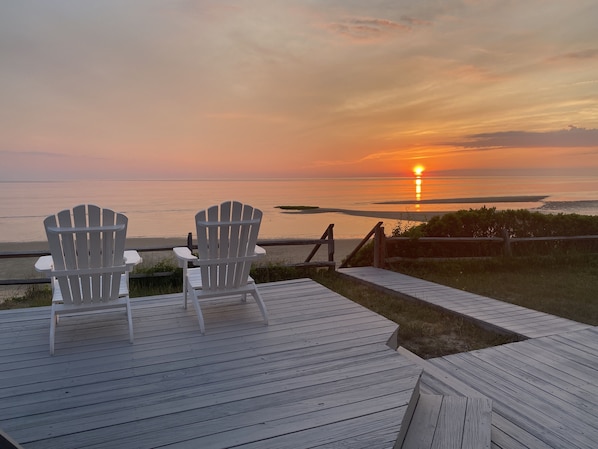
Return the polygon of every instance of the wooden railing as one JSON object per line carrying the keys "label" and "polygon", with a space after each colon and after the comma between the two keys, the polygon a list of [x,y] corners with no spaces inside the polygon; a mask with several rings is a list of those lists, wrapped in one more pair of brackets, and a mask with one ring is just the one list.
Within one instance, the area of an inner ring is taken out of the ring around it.
{"label": "wooden railing", "polygon": [[[345,261],[341,264],[340,268],[344,268],[347,267],[352,258],[359,252],[362,248],[370,239],[373,235],[377,235],[380,231],[380,228],[384,233],[384,229],[382,226],[383,222],[378,222],[366,236],[362,240],[354,250],[346,257]],[[374,247],[381,247],[379,244]],[[374,238],[381,238],[378,236]]]}
{"label": "wooden railing", "polygon": [[[334,259],[335,249],[334,234],[333,232],[334,224],[330,224],[319,239],[268,239],[258,240],[257,245],[264,247],[287,246],[298,246],[296,245],[308,246],[315,245],[303,262],[293,263],[281,263],[281,265],[299,268],[327,268],[331,271],[335,271],[336,263]],[[0,252],[0,259],[23,258],[35,258],[51,254],[45,250],[38,251],[6,252]],[[28,285],[50,283],[49,279],[40,277],[41,278],[13,279],[0,279],[0,285]],[[155,246],[157,247],[134,248],[127,249],[136,249],[139,253],[150,252],[172,252],[172,246]],[[316,254],[323,244],[327,249],[327,260],[313,260]],[[150,277],[149,275],[133,273],[130,278],[137,278]],[[188,236],[187,244],[192,250],[197,247],[190,244],[191,241]]]}
{"label": "wooden railing", "polygon": [[378,222],[360,243],[356,249],[348,256],[339,268],[344,268],[350,265],[351,260],[358,252],[373,236],[374,240],[374,252],[372,266],[379,268],[384,268],[388,263],[398,261],[401,258],[387,257],[388,251],[388,245],[394,242],[407,241],[427,243],[477,243],[488,242],[502,245],[502,254],[508,257],[512,256],[512,246],[517,243],[530,242],[573,241],[598,240],[598,235],[568,236],[536,237],[532,237],[512,238],[504,229],[501,237],[422,237],[415,239],[408,237],[386,237],[384,233],[384,228],[382,222]]}

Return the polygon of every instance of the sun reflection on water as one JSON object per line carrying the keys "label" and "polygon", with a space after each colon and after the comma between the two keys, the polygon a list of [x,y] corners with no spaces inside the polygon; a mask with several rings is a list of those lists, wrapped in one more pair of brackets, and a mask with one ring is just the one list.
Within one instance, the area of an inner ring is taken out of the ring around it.
{"label": "sun reflection on water", "polygon": [[422,198],[422,184],[423,186],[422,175],[424,170],[424,166],[419,165],[413,168],[413,172],[415,176],[415,202],[416,200],[415,206],[416,210],[420,210],[420,202]]}

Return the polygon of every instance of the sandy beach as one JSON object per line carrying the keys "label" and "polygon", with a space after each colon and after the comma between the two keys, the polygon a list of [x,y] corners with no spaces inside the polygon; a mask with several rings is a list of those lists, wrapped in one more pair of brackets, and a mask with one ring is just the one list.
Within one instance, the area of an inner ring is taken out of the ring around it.
{"label": "sandy beach", "polygon": [[[149,248],[164,248],[164,251],[154,252],[141,251],[144,266],[151,266],[164,259],[173,259],[171,248],[177,246],[186,246],[186,240],[174,238],[132,238],[127,240],[127,249],[134,249],[141,250]],[[0,279],[14,279],[37,278],[44,277],[35,271],[34,266],[38,256],[20,258],[0,259]],[[267,256],[262,263],[294,263],[303,262],[313,249],[314,245],[289,245],[287,246],[270,246],[266,247]],[[48,250],[47,242],[32,242],[14,243],[0,243],[0,252],[13,252],[44,251]],[[335,260],[338,266],[346,256],[348,256],[359,243],[361,239],[335,239]],[[22,293],[29,286],[0,286],[0,301]],[[323,244],[311,261],[327,261],[327,247]]]}

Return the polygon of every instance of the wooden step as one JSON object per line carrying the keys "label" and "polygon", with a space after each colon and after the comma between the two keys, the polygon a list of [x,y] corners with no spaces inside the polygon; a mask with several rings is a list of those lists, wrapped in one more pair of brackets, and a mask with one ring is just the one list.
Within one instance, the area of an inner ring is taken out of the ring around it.
{"label": "wooden step", "polygon": [[396,449],[489,449],[491,445],[491,422],[492,404],[488,398],[420,394],[403,441],[397,441]]}

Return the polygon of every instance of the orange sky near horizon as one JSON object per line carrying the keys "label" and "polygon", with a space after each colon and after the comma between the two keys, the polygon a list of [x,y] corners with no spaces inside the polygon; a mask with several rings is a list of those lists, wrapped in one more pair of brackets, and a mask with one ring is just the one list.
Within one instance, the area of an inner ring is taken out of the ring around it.
{"label": "orange sky near horizon", "polygon": [[415,165],[425,166],[425,175],[510,174],[598,175],[598,3],[594,0],[530,0],[523,2],[503,0],[479,0],[350,2],[345,0],[236,1],[204,0],[109,0],[98,2],[28,0],[0,3],[0,181],[95,178],[146,179],[261,177],[412,176]]}

